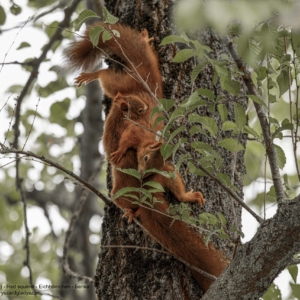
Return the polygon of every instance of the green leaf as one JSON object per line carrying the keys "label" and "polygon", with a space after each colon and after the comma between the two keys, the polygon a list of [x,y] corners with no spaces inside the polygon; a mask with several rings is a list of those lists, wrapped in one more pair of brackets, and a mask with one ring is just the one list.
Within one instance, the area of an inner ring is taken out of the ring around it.
{"label": "green leaf", "polygon": [[213,146],[211,146],[208,144],[203,142],[197,141],[199,142],[192,142],[191,144],[192,148],[194,148],[196,150],[204,150],[208,152],[213,151],[214,151],[212,147]]}
{"label": "green leaf", "polygon": [[186,109],[188,109],[203,105],[206,105],[206,101],[203,100],[199,97],[197,92],[193,92],[195,93],[192,93],[186,102],[182,104],[180,104],[180,107],[182,107]]}
{"label": "green leaf", "polygon": [[104,27],[102,26],[96,26],[92,28],[91,29],[89,32],[89,38],[93,45],[93,46],[97,46],[99,41],[100,34],[104,31]]}
{"label": "green leaf", "polygon": [[102,35],[102,38],[103,42],[110,40],[112,37],[112,35],[109,31],[105,30]]}
{"label": "green leaf", "polygon": [[146,182],[142,185],[145,186],[150,186],[158,190],[159,191],[164,192],[164,189],[160,183],[155,181],[149,181],[147,182]]}
{"label": "green leaf", "polygon": [[208,213],[209,212],[204,212],[199,215],[199,220],[200,224],[206,224],[215,225],[219,223],[219,221],[217,217],[212,214]]}
{"label": "green leaf", "polygon": [[114,24],[120,19],[116,17],[109,13],[109,11],[105,8],[107,7],[103,7],[104,23],[113,24]]}
{"label": "green leaf", "polygon": [[30,44],[26,42],[22,42],[16,50],[23,49],[21,48],[31,47],[31,45]]}
{"label": "green leaf", "polygon": [[186,41],[186,39],[180,36],[174,35],[170,35],[166,37],[161,41],[161,42],[159,46],[161,46],[172,43],[176,42],[183,43],[187,45],[189,45],[188,41]]}
{"label": "green leaf", "polygon": [[267,108],[267,107],[263,100],[254,95],[248,95],[249,98],[254,102],[264,106]]}
{"label": "green leaf", "polygon": [[237,127],[239,131],[242,131],[247,122],[246,117],[245,110],[240,104],[236,103],[235,102],[234,106],[235,122]]}
{"label": "green leaf", "polygon": [[77,19],[76,19],[74,23],[75,27],[75,31],[78,31],[84,22],[86,21],[90,18],[96,17],[99,18],[95,12],[91,10],[83,10],[79,15]]}
{"label": "green leaf", "polygon": [[174,148],[175,147],[169,144],[163,144],[161,147],[160,151],[164,159],[165,160],[166,160],[172,155]]}
{"label": "green leaf", "polygon": [[292,41],[291,45],[293,49],[296,53],[299,58],[300,51],[299,53],[300,45],[300,31],[296,29],[292,28],[291,33],[291,39]]}
{"label": "green leaf", "polygon": [[226,225],[227,223],[227,221],[225,217],[221,212],[217,212],[217,214],[220,220],[221,224]]}
{"label": "green leaf", "polygon": [[246,125],[243,130],[243,133],[251,134],[252,135],[256,138],[258,139],[259,137],[258,133],[252,128],[247,125]]}
{"label": "green leaf", "polygon": [[159,106],[155,106],[152,110],[150,117],[150,121],[151,121],[153,116],[157,113],[161,113],[162,112],[162,108]]}
{"label": "green leaf", "polygon": [[222,140],[217,144],[220,146],[228,150],[233,153],[235,153],[244,150],[244,147],[239,143],[237,142],[239,141],[233,138],[226,138]]}
{"label": "green leaf", "polygon": [[158,124],[166,119],[164,116],[158,116],[155,120],[153,126],[154,129]]}
{"label": "green leaf", "polygon": [[[137,192],[141,191],[140,190],[139,188],[127,187],[119,189],[115,194],[114,194],[112,199],[114,200],[119,197],[124,196],[124,195],[129,196],[128,193]],[[132,195],[132,198],[137,197],[134,195]],[[138,201],[138,198],[137,199]]]}
{"label": "green leaf", "polygon": [[13,15],[17,15],[21,13],[22,9],[21,7],[14,3],[13,3],[11,7],[10,6],[10,10]]}
{"label": "green leaf", "polygon": [[227,120],[228,115],[228,111],[226,106],[223,104],[218,104],[218,110],[220,114],[221,118],[221,119],[223,122]]}
{"label": "green leaf", "polygon": [[290,265],[288,266],[287,267],[287,268],[295,284],[296,283],[297,283],[298,270],[298,266],[294,265]]}
{"label": "green leaf", "polygon": [[257,57],[260,51],[259,45],[258,45],[256,40],[252,37],[247,34],[241,34],[238,40],[237,47],[238,52],[240,56],[243,60],[245,62],[254,68],[257,64]]}
{"label": "green leaf", "polygon": [[49,84],[44,87],[38,87],[37,90],[41,97],[45,97],[45,98],[53,94],[58,91],[63,89],[69,87],[69,85],[64,78],[60,78],[55,81],[50,82]]}
{"label": "green leaf", "polygon": [[120,36],[120,32],[116,30],[112,30],[113,34],[117,37],[119,38]]}
{"label": "green leaf", "polygon": [[271,94],[269,94],[268,97],[269,102],[272,103],[276,103],[277,101],[276,96]]}
{"label": "green leaf", "polygon": [[232,185],[231,184],[230,179],[228,175],[223,173],[217,173],[216,176],[222,183],[228,186]]}
{"label": "green leaf", "polygon": [[234,122],[230,121],[225,121],[222,126],[222,131],[226,131],[237,130],[237,126]]}
{"label": "green leaf", "polygon": [[141,179],[141,175],[137,170],[133,169],[124,169],[118,168],[116,169],[123,173],[127,174],[136,178],[140,180]]}
{"label": "green leaf", "polygon": [[241,88],[240,83],[236,81],[231,79],[231,75],[229,73],[228,76],[220,76],[220,80],[221,86],[222,89],[227,91],[233,95],[236,96],[240,93]]}
{"label": "green leaf", "polygon": [[191,135],[197,133],[204,134],[202,135],[208,136],[206,132],[202,128],[197,125],[193,125],[190,130],[189,132]]}
{"label": "green leaf", "polygon": [[62,101],[53,103],[50,108],[50,113],[49,120],[52,124],[53,123],[61,124],[62,120],[64,120],[66,119],[66,115],[69,109],[70,105],[71,102],[69,98],[66,98]]}
{"label": "green leaf", "polygon": [[6,14],[2,6],[0,6],[0,25],[3,25],[5,23],[6,19]]}
{"label": "green leaf", "polygon": [[296,298],[290,298],[293,299],[300,299],[300,285],[298,284],[296,284],[290,283],[290,286],[292,290],[292,295]]}
{"label": "green leaf", "polygon": [[267,292],[264,294],[263,299],[264,300],[280,300],[282,299],[281,292],[277,285],[276,285],[272,283]]}
{"label": "green leaf", "polygon": [[163,99],[158,99],[158,102],[163,106],[164,110],[168,112],[170,109],[174,107],[176,101],[175,100],[162,98]]}
{"label": "green leaf", "polygon": [[288,178],[287,174],[284,174],[283,177],[284,181],[284,185],[287,191],[288,190],[289,191],[290,189],[291,191],[291,189]]}
{"label": "green leaf", "polygon": [[276,194],[275,190],[274,185],[272,185],[267,193],[267,195],[276,199]]}
{"label": "green leaf", "polygon": [[282,69],[278,77],[277,76],[277,81],[279,88],[279,96],[281,97],[289,88],[290,87],[289,82],[288,71],[287,71],[284,69]]}
{"label": "green leaf", "polygon": [[281,147],[278,147],[280,146],[274,144],[275,151],[276,153],[276,157],[278,165],[278,167],[282,170],[286,163],[286,157],[284,152]]}
{"label": "green leaf", "polygon": [[272,135],[272,139],[275,139],[278,135],[281,132],[285,130],[293,130],[293,124],[291,123],[287,123],[277,129]]}
{"label": "green leaf", "polygon": [[10,86],[7,90],[7,92],[14,93],[18,94],[19,93],[22,91],[23,87],[22,85],[14,85]]}
{"label": "green leaf", "polygon": [[169,119],[169,121],[164,129],[164,133],[166,131],[169,125],[173,123],[173,121],[174,121],[179,118],[182,117],[184,117],[184,113],[182,108],[176,108],[178,109],[174,110]]}
{"label": "green leaf", "polygon": [[175,177],[174,172],[170,172],[158,170],[153,168],[154,169],[149,169],[144,172],[144,174],[149,174],[156,173],[161,175],[167,178],[173,178]]}
{"label": "green leaf", "polygon": [[229,235],[225,233],[221,233],[217,235],[217,238],[224,239],[229,239]]}
{"label": "green leaf", "polygon": [[198,114],[194,113],[193,113],[189,115],[188,119],[190,123],[195,122],[201,123],[210,133],[211,135],[215,137],[218,131],[218,127],[216,123],[213,118],[200,116]]}
{"label": "green leaf", "polygon": [[174,139],[175,136],[179,133],[185,130],[186,128],[186,126],[181,126],[178,128],[173,132],[171,134],[169,138],[168,142]]}
{"label": "green leaf", "polygon": [[191,83],[193,83],[199,74],[202,70],[208,63],[207,61],[203,61],[205,62],[200,62],[199,64],[195,66],[191,73]]}
{"label": "green leaf", "polygon": [[257,76],[257,80],[261,81],[265,79],[267,76],[267,68],[262,66],[258,66],[258,68],[256,70]]}
{"label": "green leaf", "polygon": [[178,63],[183,62],[188,59],[196,55],[195,54],[195,53],[193,49],[184,49],[179,51],[178,51],[175,56],[172,60],[172,62],[176,62]]}
{"label": "green leaf", "polygon": [[206,173],[205,173],[201,170],[196,167],[193,163],[189,161],[188,164],[188,168],[190,173],[200,176],[207,176]]}
{"label": "green leaf", "polygon": [[216,99],[215,98],[214,94],[211,90],[202,88],[198,88],[197,90],[196,88],[196,93],[197,91],[198,95],[204,96],[212,100]]}

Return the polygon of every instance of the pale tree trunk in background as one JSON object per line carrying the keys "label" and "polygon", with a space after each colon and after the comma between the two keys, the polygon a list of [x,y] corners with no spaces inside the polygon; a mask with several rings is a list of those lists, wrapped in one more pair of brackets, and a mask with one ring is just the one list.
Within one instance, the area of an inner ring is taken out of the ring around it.
{"label": "pale tree trunk in background", "polygon": [[[100,299],[199,299],[203,293],[202,289],[193,278],[188,268],[170,255],[166,255],[154,251],[113,248],[115,249],[101,248],[99,256],[99,260],[96,273],[96,287],[99,300]],[[213,70],[207,67],[202,71],[193,87],[190,82],[190,73],[196,62],[192,59],[182,64],[170,63],[178,48],[174,45],[158,47],[158,45],[164,37],[173,33],[172,22],[172,9],[175,1],[106,1],[106,7],[114,15],[120,18],[121,22],[139,30],[146,28],[149,32],[149,36],[155,38],[155,48],[158,53],[164,84],[164,98],[173,99],[179,102],[188,97],[195,89],[200,87],[210,89],[216,96],[222,94],[224,100],[234,100],[232,96],[221,90],[219,82],[215,87],[212,82]],[[159,245],[150,238],[134,223],[128,225],[126,220],[121,218],[122,212],[114,206],[105,210],[105,215],[102,227],[102,245],[128,245],[161,249]],[[201,190],[207,201],[206,205],[202,208],[192,205],[195,214],[205,211],[215,213],[219,211],[223,213],[228,221],[227,226],[235,225],[234,215],[231,200],[223,190],[207,177],[197,177],[181,169],[181,174],[186,184],[187,189]],[[189,144],[194,141],[203,141],[210,144],[224,159],[225,171],[231,178],[233,154],[216,146],[221,139],[225,137],[220,130],[216,139],[199,135],[189,136],[188,130],[181,135],[189,139],[185,150],[190,151]],[[201,38],[203,43],[211,47],[213,51],[212,55],[215,59],[226,50],[220,39],[210,31],[206,31]],[[242,152],[237,155],[237,160],[234,175],[234,184],[237,188],[237,194],[242,198],[243,177],[245,170]],[[213,242],[227,254],[228,258],[232,259],[233,247],[229,242],[214,239]],[[219,113],[210,113],[202,107],[196,110],[200,115],[213,117],[221,130],[221,122]],[[238,225],[241,225],[241,208],[234,202]],[[246,107],[245,90],[241,90],[238,102]],[[229,113],[229,119],[233,120],[233,101],[229,101],[227,105]],[[245,145],[246,136],[242,136],[240,142]],[[108,175],[108,187],[111,188],[111,180]],[[187,129],[193,126],[185,121]],[[178,203],[176,199],[169,199],[174,203]],[[110,104],[107,99],[104,104]]]}

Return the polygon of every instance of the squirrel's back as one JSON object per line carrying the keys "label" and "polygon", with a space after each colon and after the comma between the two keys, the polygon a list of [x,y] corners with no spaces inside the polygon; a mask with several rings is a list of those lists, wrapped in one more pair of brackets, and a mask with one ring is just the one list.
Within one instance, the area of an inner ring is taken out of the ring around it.
{"label": "squirrel's back", "polygon": [[[144,81],[148,84],[152,91],[159,89],[158,95],[161,95],[162,81],[157,57],[150,45],[151,38],[149,38],[147,30],[145,28],[141,33],[125,25],[117,23],[111,25],[100,22],[98,22],[87,28],[84,35],[70,45],[64,52],[64,59],[65,65],[70,73],[82,71],[92,71],[98,64],[101,57],[105,57],[115,55],[119,57],[132,72],[131,76],[136,77],[136,71],[141,76]],[[102,38],[102,33],[100,34],[97,47],[93,45],[89,38],[89,31],[96,26],[102,26],[107,30],[111,32],[118,31],[120,36],[113,35],[112,38],[104,42]]]}

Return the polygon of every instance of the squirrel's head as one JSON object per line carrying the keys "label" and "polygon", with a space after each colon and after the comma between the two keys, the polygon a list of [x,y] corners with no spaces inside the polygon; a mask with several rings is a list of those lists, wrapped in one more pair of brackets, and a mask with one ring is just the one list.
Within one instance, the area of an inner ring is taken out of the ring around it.
{"label": "squirrel's head", "polygon": [[119,92],[115,98],[114,97],[113,105],[116,105],[123,113],[123,115],[133,120],[139,119],[148,109],[149,108],[147,104],[142,101],[139,97],[132,95],[127,96],[123,96]]}
{"label": "squirrel's head", "polygon": [[[164,161],[162,156],[160,152],[160,147],[161,149],[162,143],[160,142],[155,142],[157,143],[152,144],[139,148],[137,153],[138,161],[138,170],[142,175],[146,170],[153,169],[161,169],[164,165]],[[147,176],[151,174],[149,173],[148,172]]]}

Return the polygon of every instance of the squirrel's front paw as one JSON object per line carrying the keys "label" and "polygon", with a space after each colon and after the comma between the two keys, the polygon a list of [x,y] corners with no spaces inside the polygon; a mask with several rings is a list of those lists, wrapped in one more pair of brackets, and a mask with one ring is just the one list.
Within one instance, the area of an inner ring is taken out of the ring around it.
{"label": "squirrel's front paw", "polygon": [[193,201],[197,201],[200,206],[203,206],[201,205],[205,204],[206,200],[204,198],[203,194],[200,192],[193,192],[193,189],[187,193],[192,200],[193,198]]}
{"label": "squirrel's front paw", "polygon": [[123,156],[123,153],[122,152],[117,150],[118,151],[116,151],[111,154],[109,159],[112,164],[117,165]]}
{"label": "squirrel's front paw", "polygon": [[138,208],[134,213],[132,209],[124,209],[124,213],[122,217],[124,218],[128,218],[128,223],[131,223],[133,219],[133,218],[137,217],[140,213],[140,211]]}
{"label": "squirrel's front paw", "polygon": [[75,84],[79,87],[88,80],[87,75],[87,73],[82,73],[77,77],[75,79]]}

